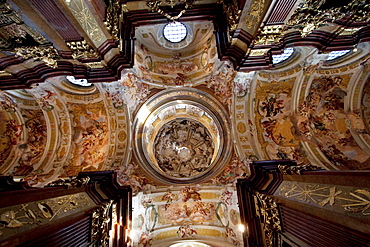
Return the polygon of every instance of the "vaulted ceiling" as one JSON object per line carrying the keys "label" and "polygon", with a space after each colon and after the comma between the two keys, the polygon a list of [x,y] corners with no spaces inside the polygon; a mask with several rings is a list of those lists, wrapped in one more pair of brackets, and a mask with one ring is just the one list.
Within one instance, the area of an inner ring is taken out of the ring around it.
{"label": "vaulted ceiling", "polygon": [[[47,0],[0,0],[0,174],[22,178],[35,186],[42,186],[59,177],[75,176],[82,171],[115,170],[118,174],[118,182],[123,185],[130,185],[135,195],[134,201],[133,242],[139,245],[172,246],[241,246],[241,235],[237,229],[239,221],[236,191],[234,187],[236,179],[249,176],[248,163],[254,160],[293,159],[300,165],[309,163],[328,170],[370,169],[370,95],[369,68],[370,34],[368,1],[305,1],[283,0],[218,1],[210,0],[193,1]],[[181,42],[171,42],[163,37],[163,27],[173,20],[181,21],[189,31]],[[273,55],[282,54],[287,47],[295,48],[285,61],[273,64]],[[330,61],[328,52],[347,49],[344,55]],[[201,242],[178,242],[185,239]]]}

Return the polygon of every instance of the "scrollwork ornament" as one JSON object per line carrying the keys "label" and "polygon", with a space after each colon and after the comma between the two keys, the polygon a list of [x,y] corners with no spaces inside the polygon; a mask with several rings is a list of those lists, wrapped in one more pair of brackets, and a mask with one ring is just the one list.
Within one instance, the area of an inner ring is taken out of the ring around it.
{"label": "scrollwork ornament", "polygon": [[59,56],[58,52],[54,47],[50,46],[51,47],[35,46],[32,46],[28,47],[23,47],[15,48],[14,51],[16,54],[16,56],[20,56],[26,59],[32,58],[35,60],[39,60],[43,62],[48,66],[52,68],[56,68],[57,66],[57,62],[56,60]]}
{"label": "scrollwork ornament", "polygon": [[69,188],[74,188],[83,187],[81,186],[87,185],[90,180],[90,178],[88,177],[84,177],[82,178],[78,178],[80,179],[75,178],[67,180],[63,179],[62,178],[55,181],[50,182],[47,186],[52,186],[50,187],[57,186],[66,186]]}
{"label": "scrollwork ornament", "polygon": [[228,19],[228,23],[230,28],[230,31],[233,31],[237,29],[237,26],[239,22],[241,14],[241,11],[238,6],[238,2],[235,0],[228,1],[226,0],[219,0],[218,3],[220,3],[223,5],[223,9],[226,14]]}
{"label": "scrollwork ornament", "polygon": [[320,167],[311,165],[312,164],[306,164],[297,166],[299,165],[294,166],[286,165],[278,165],[278,167],[281,173],[285,175],[301,175],[303,171],[309,171],[324,170]]}
{"label": "scrollwork ornament", "polygon": [[290,19],[287,23],[287,25],[297,29],[301,32],[301,36],[305,37],[311,33],[314,30],[323,26],[327,25],[328,22],[334,22],[341,19],[345,17],[349,17],[350,21],[349,23],[354,22],[366,22],[370,20],[370,9],[369,0],[364,1],[360,1],[354,0],[348,4],[340,7],[334,7],[326,9],[321,8],[325,1],[308,0],[301,4],[296,10],[293,14]]}
{"label": "scrollwork ornament", "polygon": [[277,233],[281,232],[282,228],[281,227],[281,222],[280,215],[277,203],[276,203],[272,197],[262,194],[258,193],[257,192],[256,197],[259,203],[260,218],[261,216],[263,223],[263,230],[265,235],[266,245],[268,247],[276,246],[277,245],[273,244],[277,242]]}
{"label": "scrollwork ornament", "polygon": [[119,19],[120,7],[119,0],[110,0],[109,2],[109,6],[107,9],[107,14],[106,21],[104,22],[108,30],[111,34],[114,39],[118,39],[119,25]]}
{"label": "scrollwork ornament", "polygon": [[67,46],[72,50],[72,55],[73,59],[86,59],[99,57],[96,51],[84,40],[82,41],[80,41],[66,42]]}
{"label": "scrollwork ornament", "polygon": [[283,25],[271,25],[269,26],[265,26],[259,33],[256,38],[254,42],[255,45],[259,44],[264,45],[266,45],[274,43],[279,43],[282,36],[283,29],[284,29]]}
{"label": "scrollwork ornament", "polygon": [[109,224],[111,218],[110,215],[111,208],[113,204],[113,200],[111,200],[111,201],[99,207],[94,211],[92,215],[91,236],[92,240],[96,241],[99,245],[99,246],[108,247],[109,245],[109,241],[110,235],[109,237],[108,222]]}
{"label": "scrollwork ornament", "polygon": [[[147,2],[148,11],[149,10],[153,12],[157,12],[172,21],[178,20],[187,10],[187,9],[191,8],[194,1],[195,0],[153,0],[155,1],[151,1]],[[172,8],[177,5],[179,5],[180,4],[184,4],[184,6],[183,8],[178,15],[174,16],[172,16],[165,12],[159,7],[163,5],[168,5]]]}

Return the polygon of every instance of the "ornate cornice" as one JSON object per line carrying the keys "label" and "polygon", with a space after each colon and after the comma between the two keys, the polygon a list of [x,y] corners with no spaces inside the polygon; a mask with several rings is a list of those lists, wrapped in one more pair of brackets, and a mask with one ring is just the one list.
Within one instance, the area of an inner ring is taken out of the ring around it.
{"label": "ornate cornice", "polygon": [[278,165],[278,167],[282,174],[287,175],[300,175],[305,171],[309,171],[324,170],[320,167],[311,165],[312,164],[306,164],[304,165],[299,165],[301,166],[295,165],[292,166],[288,165]]}
{"label": "ornate cornice", "polygon": [[47,186],[53,187],[56,186],[66,186],[69,188],[76,188],[81,187],[88,184],[88,183],[90,179],[89,177],[83,177],[83,178],[76,179],[78,178],[69,179],[65,180],[66,179],[59,179],[48,184]]}
{"label": "ornate cornice", "polygon": [[106,14],[106,21],[103,23],[106,25],[107,29],[111,34],[113,39],[118,39],[119,29],[119,20],[121,9],[120,0],[110,0],[109,3]]}
{"label": "ornate cornice", "polygon": [[72,58],[75,59],[83,59],[98,58],[98,53],[84,40],[80,41],[76,41],[66,42],[67,46],[72,50]]}
{"label": "ornate cornice", "polygon": [[27,59],[32,58],[37,61],[39,60],[43,62],[48,66],[54,69],[57,68],[57,60],[56,60],[59,56],[58,52],[54,47],[30,46],[28,47],[23,47],[15,48],[16,57],[17,56],[24,57],[22,58]]}
{"label": "ornate cornice", "polygon": [[92,215],[91,226],[91,239],[95,241],[98,246],[108,247],[109,245],[109,241],[110,237],[108,229],[109,229],[108,225],[111,219],[111,209],[113,204],[113,200],[110,201],[102,205],[95,210]]}
{"label": "ornate cornice", "polygon": [[339,7],[335,7],[325,8],[324,5],[327,1],[323,1],[307,0],[302,5],[297,8],[287,23],[287,25],[297,29],[300,31],[302,37],[306,37],[308,35],[312,33],[312,31],[324,26],[329,22],[336,22],[344,26],[352,24],[354,22],[368,22],[370,19],[370,15],[369,0],[360,2],[355,0],[346,5]]}
{"label": "ornate cornice", "polygon": [[239,8],[238,1],[236,0],[219,0],[218,3],[221,3],[223,6],[224,11],[226,14],[230,30],[231,31],[232,31],[236,30],[239,23],[240,18],[241,14],[242,11]]}
{"label": "ornate cornice", "polygon": [[[169,20],[174,21],[179,19],[186,11],[192,7],[194,0],[175,0],[177,1],[171,0],[155,0],[153,1],[148,1],[147,4],[148,10],[153,11],[151,12],[156,12],[164,16]],[[172,15],[168,13],[160,7],[162,5],[168,5],[172,8],[177,5],[183,5],[183,6],[177,15]]]}

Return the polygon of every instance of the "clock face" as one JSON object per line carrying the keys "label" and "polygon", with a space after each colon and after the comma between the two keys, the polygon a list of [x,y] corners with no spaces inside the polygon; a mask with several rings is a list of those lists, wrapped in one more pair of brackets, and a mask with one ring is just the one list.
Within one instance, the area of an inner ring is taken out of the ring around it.
{"label": "clock face", "polygon": [[214,151],[214,145],[210,134],[206,127],[196,121],[188,119],[176,119],[176,120],[166,123],[159,131],[156,137],[154,147],[154,151],[158,166],[164,173],[172,177],[187,178],[203,173],[210,167]]}

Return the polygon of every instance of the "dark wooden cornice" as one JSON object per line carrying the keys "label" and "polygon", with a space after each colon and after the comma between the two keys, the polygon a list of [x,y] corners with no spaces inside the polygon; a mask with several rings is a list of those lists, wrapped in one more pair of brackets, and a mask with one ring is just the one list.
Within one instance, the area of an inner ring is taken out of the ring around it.
{"label": "dark wooden cornice", "polygon": [[[135,28],[142,25],[150,25],[168,22],[167,18],[158,13],[144,9],[134,11],[122,12],[122,19],[119,27],[119,40],[109,39],[97,48],[98,57],[73,59],[71,50],[64,48],[58,51],[58,67],[53,69],[43,64],[32,67],[28,60],[12,55],[0,59],[0,70],[11,73],[2,73],[0,77],[0,89],[11,89],[26,88],[35,83],[42,83],[47,77],[62,75],[72,75],[79,79],[86,79],[91,83],[113,81],[120,78],[122,69],[132,68],[134,64],[135,42]],[[271,54],[278,50],[282,51],[285,47],[300,46],[312,46],[317,48],[320,52],[352,48],[360,42],[370,41],[370,26],[365,26],[369,23],[362,22],[354,23],[350,17],[339,20],[334,23],[347,28],[362,28],[352,35],[340,35],[335,32],[315,31],[304,37],[297,31],[290,31],[281,38],[280,42],[263,46],[272,50],[261,56],[249,56],[250,49],[259,49],[258,45],[252,45],[256,35],[239,28],[230,33],[228,25],[228,19],[221,4],[195,4],[185,12],[179,20],[184,22],[208,20],[213,22],[219,60],[230,60],[237,71],[247,71],[273,68]],[[83,36],[83,31],[74,26],[74,20],[69,18],[70,16],[62,11],[61,6],[49,0],[45,1],[32,0],[35,9],[42,9],[45,5],[51,8],[41,12],[49,22],[50,26],[57,27],[53,14],[54,9],[64,25],[69,28],[58,31],[60,38],[57,43],[84,40],[89,41],[88,37]],[[178,14],[182,10],[180,5],[173,8],[163,7],[164,11],[173,16]],[[94,5],[104,9],[99,9],[99,16],[104,19],[105,3],[98,0],[93,0]],[[246,1],[238,0],[237,3],[240,9],[245,8]],[[91,66],[95,62],[101,62],[100,66]],[[127,1],[120,1],[121,5]],[[15,65],[20,65],[14,69]]]}
{"label": "dark wooden cornice", "polygon": [[128,186],[122,186],[118,184],[117,179],[117,174],[112,171],[99,171],[97,172],[81,172],[77,177],[77,179],[88,177],[90,178],[89,183],[87,187],[87,192],[94,201],[98,204],[100,204],[105,201],[109,198],[109,200],[118,200],[124,198],[128,199],[127,197],[131,195],[131,188]]}
{"label": "dark wooden cornice", "polygon": [[263,234],[261,228],[261,224],[259,216],[256,213],[256,208],[254,195],[257,192],[265,194],[273,194],[281,183],[283,179],[283,177],[278,168],[278,165],[290,165],[297,164],[293,161],[289,160],[272,160],[268,161],[255,161],[250,166],[251,175],[247,178],[243,179],[238,179],[237,184],[238,201],[239,205],[241,219],[241,223],[247,226],[247,232],[243,234],[243,239],[245,246],[256,247],[265,246]]}
{"label": "dark wooden cornice", "polygon": [[257,191],[261,193],[268,194],[273,194],[278,187],[281,183],[283,177],[278,168],[278,165],[295,165],[296,163],[290,160],[269,160],[267,161],[254,161],[250,166],[251,175],[247,178],[238,180],[237,185],[246,188],[251,191]]}
{"label": "dark wooden cornice", "polygon": [[[128,239],[127,230],[131,227],[130,223],[132,220],[131,188],[128,186],[120,186],[117,181],[116,173],[112,171],[102,171],[100,172],[90,172],[80,173],[77,179],[89,177],[88,183],[80,182],[83,180],[61,181],[47,187],[41,188],[30,187],[26,182],[15,182],[12,177],[0,177],[0,208],[2,208],[41,201],[62,196],[75,194],[86,192],[95,203],[87,207],[57,219],[44,222],[42,226],[24,230],[2,238],[0,240],[0,246],[79,246],[86,245],[95,241],[98,243],[99,239],[91,239],[92,220],[101,227],[107,227],[107,231],[115,229],[114,233],[110,237],[114,247],[123,246],[127,246]],[[105,217],[105,216],[97,214],[94,220],[94,211],[101,206],[107,205],[111,205],[112,202],[115,206],[115,210],[108,208],[107,214],[110,219],[114,213],[117,222],[110,221],[109,223],[103,222],[103,218],[97,221],[96,217]],[[32,216],[36,219],[35,213],[29,209],[28,210]],[[54,216],[59,214],[56,211]]]}

